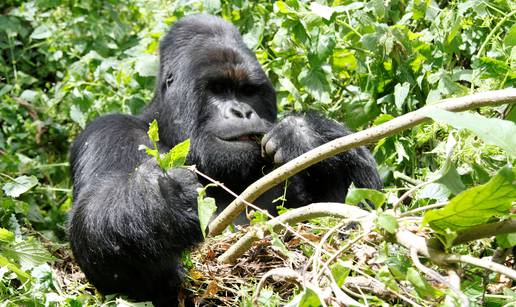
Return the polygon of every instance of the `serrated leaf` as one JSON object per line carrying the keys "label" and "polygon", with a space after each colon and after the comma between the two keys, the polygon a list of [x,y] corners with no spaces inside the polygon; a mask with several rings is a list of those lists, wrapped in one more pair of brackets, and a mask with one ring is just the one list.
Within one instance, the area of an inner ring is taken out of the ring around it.
{"label": "serrated leaf", "polygon": [[13,242],[15,238],[13,233],[10,231],[4,228],[0,228],[0,241],[5,242]]}
{"label": "serrated leaf", "polygon": [[376,222],[379,227],[383,229],[392,234],[394,234],[398,228],[398,224],[397,220],[394,216],[384,213],[380,213],[382,214],[379,214]]}
{"label": "serrated leaf", "polygon": [[323,103],[327,103],[331,102],[329,94],[331,90],[327,80],[323,71],[319,69],[317,70],[311,70],[303,69],[299,76],[299,82],[304,86],[306,91],[318,101]]}
{"label": "serrated leaf", "polygon": [[6,195],[15,198],[26,192],[38,184],[38,179],[34,176],[20,176],[15,179],[4,184],[3,189]]}
{"label": "serrated leaf", "polygon": [[189,152],[190,144],[190,140],[188,139],[173,147],[168,153],[163,156],[162,160],[166,170],[173,168],[180,167],[185,165],[187,156]]}
{"label": "serrated leaf", "polygon": [[491,218],[495,216],[503,217],[508,215],[511,204],[516,198],[516,191],[515,170],[507,167],[504,167],[486,184],[471,188],[461,193],[454,198],[443,208],[436,210],[427,211],[424,216],[423,223],[429,224],[431,228],[440,233],[445,233],[447,229],[454,231],[461,231],[485,223]]}
{"label": "serrated leaf", "polygon": [[16,275],[21,282],[24,283],[31,279],[31,276],[22,270],[15,264],[11,262],[5,257],[1,255],[0,256],[0,267],[5,267],[16,274]]}
{"label": "serrated leaf", "polygon": [[437,121],[445,123],[459,129],[468,129],[481,138],[485,143],[496,145],[502,148],[511,155],[516,157],[516,124],[510,121],[493,118],[487,118],[475,113],[465,112],[455,113],[432,107],[420,109],[418,112],[423,115],[431,118]]}
{"label": "serrated leaf", "polygon": [[38,241],[32,240],[25,240],[12,245],[18,257],[22,269],[28,270],[45,263],[53,261],[54,259],[47,249],[42,246]]}
{"label": "serrated leaf", "polygon": [[158,124],[155,118],[149,126],[148,135],[151,141],[154,142],[158,142],[159,140],[159,133]]}
{"label": "serrated leaf", "polygon": [[386,200],[386,196],[381,192],[377,190],[351,187],[348,192],[346,196],[346,203],[356,205],[366,200],[370,201],[374,204],[376,208],[380,208]]}
{"label": "serrated leaf", "polygon": [[205,187],[200,189],[199,188],[197,201],[199,222],[203,236],[205,238],[207,227],[213,215],[217,210],[215,199],[210,197],[206,197],[206,190],[210,185]]}

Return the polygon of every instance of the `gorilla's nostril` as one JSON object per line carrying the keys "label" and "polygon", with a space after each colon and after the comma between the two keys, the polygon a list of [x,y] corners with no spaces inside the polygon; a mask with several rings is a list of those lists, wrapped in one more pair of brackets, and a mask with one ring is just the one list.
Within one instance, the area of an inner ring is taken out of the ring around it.
{"label": "gorilla's nostril", "polygon": [[244,114],[240,111],[236,109],[232,108],[231,107],[230,113],[239,118],[244,118]]}

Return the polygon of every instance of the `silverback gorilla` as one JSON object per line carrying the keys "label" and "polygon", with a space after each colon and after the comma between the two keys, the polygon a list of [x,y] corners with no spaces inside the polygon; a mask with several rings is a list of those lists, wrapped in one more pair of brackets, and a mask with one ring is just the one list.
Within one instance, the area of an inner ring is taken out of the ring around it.
{"label": "silverback gorilla", "polygon": [[[202,183],[187,169],[174,169],[163,173],[153,158],[137,148],[142,144],[150,146],[147,133],[150,121],[157,119],[160,130],[159,148],[164,152],[188,137],[192,142],[187,162],[239,193],[266,171],[324,143],[350,133],[341,124],[315,114],[293,114],[278,122],[275,92],[252,52],[245,45],[237,29],[220,18],[207,15],[195,15],[178,20],[160,43],[160,67],[154,99],[139,116],[113,114],[97,118],[76,138],[71,150],[71,163],[74,186],[74,205],[70,216],[69,235],[73,254],[88,279],[102,293],[121,293],[140,300],[151,300],[157,305],[177,305],[177,294],[182,274],[180,262],[180,253],[203,240],[197,216],[196,190]],[[381,184],[373,158],[365,148],[358,148],[326,160],[289,179],[286,197],[288,206],[297,207],[319,201],[343,201],[349,186],[352,182],[359,187],[379,189]],[[277,187],[258,200],[257,204],[275,213],[271,200],[283,194],[283,187]],[[210,193],[217,201],[219,212],[229,204],[231,197],[215,189]]]}

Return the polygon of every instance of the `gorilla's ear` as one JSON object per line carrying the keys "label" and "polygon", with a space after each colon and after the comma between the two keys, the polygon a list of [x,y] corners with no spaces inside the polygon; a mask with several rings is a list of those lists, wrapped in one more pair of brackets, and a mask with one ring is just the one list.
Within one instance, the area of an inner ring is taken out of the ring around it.
{"label": "gorilla's ear", "polygon": [[171,85],[173,82],[173,74],[170,72],[167,76],[165,80],[164,85],[165,89],[168,89]]}

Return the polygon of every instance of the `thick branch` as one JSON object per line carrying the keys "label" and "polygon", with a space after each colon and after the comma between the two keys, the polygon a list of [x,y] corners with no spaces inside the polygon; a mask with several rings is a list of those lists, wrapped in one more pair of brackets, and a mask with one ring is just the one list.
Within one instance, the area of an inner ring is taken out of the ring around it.
{"label": "thick branch", "polygon": [[223,254],[217,260],[222,263],[233,263],[239,257],[249,249],[253,242],[258,240],[264,236],[272,226],[273,231],[277,231],[282,228],[284,224],[293,224],[310,219],[330,216],[353,220],[361,223],[363,228],[369,228],[372,224],[373,214],[354,206],[338,203],[315,203],[307,206],[291,210],[271,220],[264,225],[258,226],[250,230],[241,238],[235,243]]}
{"label": "thick branch", "polygon": [[[302,155],[278,168],[260,179],[247,188],[240,196],[240,198],[235,200],[222,212],[217,216],[209,226],[209,235],[213,236],[221,233],[245,208],[245,204],[241,199],[252,202],[265,192],[290,177],[316,163],[350,149],[374,142],[412,127],[431,119],[424,116],[424,108],[417,111],[408,113],[383,124],[337,139],[322,145]],[[463,97],[443,100],[440,104],[433,105],[445,110],[457,112],[489,105],[497,105],[516,102],[516,89],[510,88],[504,90],[485,92]]]}
{"label": "thick branch", "polygon": [[497,235],[512,233],[516,232],[516,219],[510,219],[501,222],[481,225],[467,230],[463,232],[458,233],[458,236],[453,240],[453,245],[463,244],[478,239],[491,237]]}

